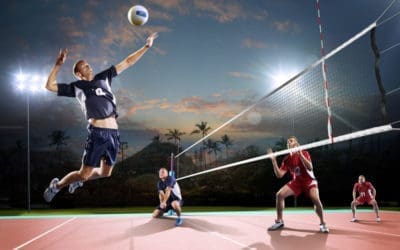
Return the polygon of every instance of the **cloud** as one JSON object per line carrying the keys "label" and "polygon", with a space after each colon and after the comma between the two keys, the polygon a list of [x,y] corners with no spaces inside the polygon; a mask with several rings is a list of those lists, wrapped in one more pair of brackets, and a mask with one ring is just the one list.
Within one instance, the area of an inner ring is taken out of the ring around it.
{"label": "cloud", "polygon": [[181,0],[150,0],[148,2],[164,9],[170,10],[174,10],[182,14],[188,14],[189,11],[187,1]]}
{"label": "cloud", "polygon": [[239,18],[243,18],[243,11],[241,7],[236,3],[230,2],[228,3],[223,1],[203,0],[194,0],[194,4],[195,8],[204,12],[221,23],[227,23]]}
{"label": "cloud", "polygon": [[242,41],[242,46],[246,48],[254,49],[258,49],[267,48],[268,46],[268,44],[264,42],[255,40],[250,38],[247,38]]}
{"label": "cloud", "polygon": [[288,20],[284,20],[286,21],[277,21],[273,22],[273,26],[277,31],[282,32],[287,32],[291,31],[297,33],[301,31],[300,27],[297,23],[293,23],[295,22]]}
{"label": "cloud", "polygon": [[235,78],[251,79],[255,79],[256,78],[252,75],[247,73],[234,71],[232,72],[228,72],[229,76],[231,76]]}

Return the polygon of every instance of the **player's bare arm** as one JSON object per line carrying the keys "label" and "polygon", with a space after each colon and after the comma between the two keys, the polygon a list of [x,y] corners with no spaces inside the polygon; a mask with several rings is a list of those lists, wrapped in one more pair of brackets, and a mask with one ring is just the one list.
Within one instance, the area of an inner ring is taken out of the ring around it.
{"label": "player's bare arm", "polygon": [[278,165],[277,162],[276,158],[273,154],[273,152],[271,148],[268,148],[267,150],[267,154],[271,154],[271,160],[273,167],[274,172],[276,176],[276,177],[280,179],[281,178],[285,175],[287,171],[281,170]]}
{"label": "player's bare arm", "polygon": [[375,199],[376,195],[376,190],[373,186],[372,188],[372,199]]}
{"label": "player's bare arm", "polygon": [[352,192],[353,200],[354,202],[356,199],[356,191],[354,187]]}
{"label": "player's bare arm", "polygon": [[162,208],[165,208],[166,206],[166,204],[170,196],[171,190],[170,186],[169,188],[168,186],[165,190],[165,192],[163,198],[163,199],[160,204]]}
{"label": "player's bare arm", "polygon": [[147,38],[146,43],[142,48],[131,54],[125,58],[125,59],[115,66],[117,73],[118,74],[122,73],[125,70],[136,63],[145,53],[153,44],[153,41],[158,37],[158,33],[153,33]]}
{"label": "player's bare arm", "polygon": [[302,151],[299,151],[300,159],[305,167],[310,171],[314,169],[313,168],[312,162],[305,157]]}
{"label": "player's bare arm", "polygon": [[68,52],[68,50],[66,49],[60,49],[59,53],[56,60],[55,64],[49,75],[48,79],[45,86],[49,91],[56,92],[58,91],[57,80],[57,76],[59,71],[61,67],[64,63],[66,59]]}

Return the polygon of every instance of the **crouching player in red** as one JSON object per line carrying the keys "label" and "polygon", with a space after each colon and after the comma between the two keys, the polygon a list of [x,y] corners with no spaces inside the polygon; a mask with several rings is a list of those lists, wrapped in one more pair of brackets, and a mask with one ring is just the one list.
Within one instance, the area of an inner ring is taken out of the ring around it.
{"label": "crouching player in red", "polygon": [[[380,222],[379,211],[378,205],[376,199],[375,201],[376,194],[376,190],[373,185],[369,182],[367,182],[364,176],[365,175],[360,175],[357,182],[354,185],[352,193],[353,199],[351,203],[351,207],[353,216],[351,222],[357,222],[357,219],[355,214],[356,208],[358,205],[362,205],[366,203],[373,206],[373,208],[376,214],[376,222]],[[356,198],[357,193],[360,195]]]}
{"label": "crouching player in red", "polygon": [[[292,136],[287,139],[287,147],[295,152],[285,157],[282,162],[280,167],[278,167],[277,160],[273,155],[271,158],[274,172],[277,178],[281,178],[289,171],[292,176],[292,180],[284,186],[277,192],[276,197],[277,218],[274,224],[267,229],[270,231],[276,230],[282,228],[284,225],[282,213],[286,198],[290,196],[297,196],[304,193],[310,198],[314,205],[317,214],[320,220],[320,231],[327,234],[329,230],[323,218],[323,207],[319,195],[318,184],[313,172],[313,165],[308,151],[303,150],[295,151],[295,148],[299,146],[297,138]],[[272,150],[268,148],[268,154],[273,154]]]}
{"label": "crouching player in red", "polygon": [[153,218],[157,218],[162,217],[164,213],[168,212],[169,210],[173,209],[177,215],[175,226],[179,226],[183,223],[183,219],[181,217],[181,209],[183,202],[181,193],[179,185],[176,180],[173,176],[168,175],[168,172],[166,168],[161,168],[159,171],[159,180],[157,184],[158,193],[160,202],[160,205],[154,210],[153,214]]}

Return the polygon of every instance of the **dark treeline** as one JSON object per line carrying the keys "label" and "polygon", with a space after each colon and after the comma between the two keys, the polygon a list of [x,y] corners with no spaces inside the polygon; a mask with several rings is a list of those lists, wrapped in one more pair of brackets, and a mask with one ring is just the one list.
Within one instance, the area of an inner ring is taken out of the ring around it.
{"label": "dark treeline", "polygon": [[[140,151],[117,164],[111,178],[95,180],[86,183],[72,195],[65,189],[60,192],[51,204],[46,204],[42,197],[43,191],[54,176],[61,177],[70,171],[79,169],[80,163],[80,156],[72,153],[66,144],[67,136],[56,132],[51,139],[48,151],[31,151],[31,193],[32,207],[65,207],[154,205],[158,204],[156,191],[157,171],[162,166],[169,167],[170,154],[177,151],[177,145],[169,142],[164,142],[158,137],[153,138],[152,142]],[[372,136],[310,150],[314,166],[314,171],[319,182],[321,198],[325,206],[348,206],[352,200],[351,192],[358,175],[363,174],[374,184],[377,190],[377,200],[382,205],[398,206],[400,201],[395,188],[397,181],[400,134],[390,133]],[[181,181],[180,184],[186,205],[229,205],[274,206],[275,192],[290,179],[288,175],[279,180],[273,175],[272,166],[269,160],[265,160],[210,173]],[[17,142],[14,148],[0,151],[0,163],[2,167],[0,178],[0,206],[5,207],[26,207],[26,184],[27,180],[26,149],[21,142]],[[180,176],[260,155],[266,152],[267,149],[252,145],[237,151],[231,151],[207,149],[208,164],[199,158],[200,153],[180,156]],[[302,196],[296,201],[299,206],[311,205],[309,201]],[[282,141],[277,141],[275,149],[283,148]],[[286,204],[291,207],[294,201],[289,199]]]}

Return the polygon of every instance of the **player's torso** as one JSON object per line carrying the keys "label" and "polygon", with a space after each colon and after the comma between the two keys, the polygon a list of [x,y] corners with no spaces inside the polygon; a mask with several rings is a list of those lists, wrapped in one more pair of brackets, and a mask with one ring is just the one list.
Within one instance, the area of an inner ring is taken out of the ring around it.
{"label": "player's torso", "polygon": [[361,183],[357,183],[356,191],[358,192],[359,196],[363,197],[366,196],[372,197],[372,192],[371,185],[368,183],[367,182],[360,184]]}
{"label": "player's torso", "polygon": [[313,171],[308,171],[301,160],[299,155],[297,154],[292,154],[294,155],[289,155],[285,160],[285,164],[287,168],[290,172],[293,178],[293,180],[297,179],[304,180],[310,180],[315,179],[315,177],[313,173]]}
{"label": "player's torso", "polygon": [[75,83],[76,96],[82,107],[82,108],[86,114],[88,119],[103,119],[111,116],[116,114],[116,101],[114,96],[112,92],[107,78],[103,79],[95,79],[91,81],[80,81]]}

